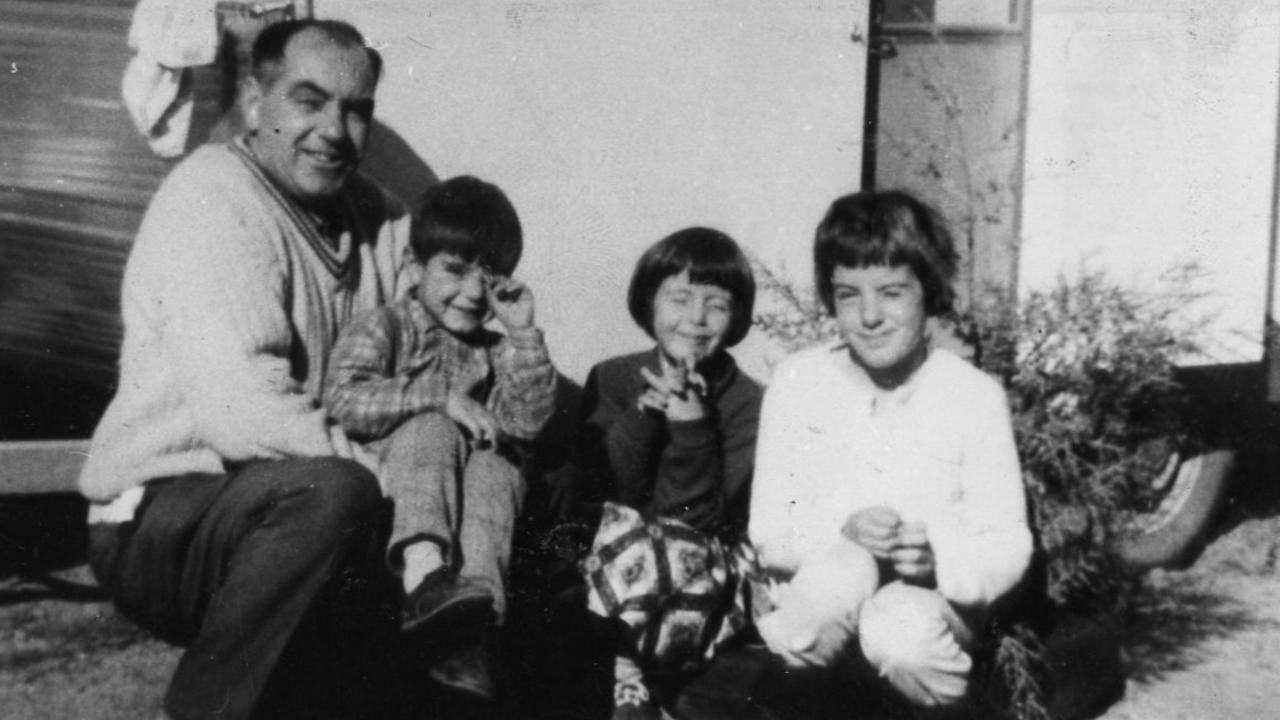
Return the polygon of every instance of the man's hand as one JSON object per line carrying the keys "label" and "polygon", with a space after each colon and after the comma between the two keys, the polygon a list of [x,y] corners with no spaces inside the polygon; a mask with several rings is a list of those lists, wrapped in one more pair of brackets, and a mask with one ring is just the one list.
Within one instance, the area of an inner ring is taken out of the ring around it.
{"label": "man's hand", "polygon": [[850,515],[841,529],[842,535],[865,548],[878,559],[892,560],[891,553],[898,545],[899,533],[903,524],[898,512],[886,507],[878,506],[862,509]]}
{"label": "man's hand", "polygon": [[488,304],[494,314],[508,332],[524,331],[534,327],[534,300],[532,292],[524,283],[508,277],[494,276],[486,282],[486,295]]}
{"label": "man's hand", "polygon": [[343,429],[339,424],[329,421],[333,424],[328,425],[329,439],[335,456],[344,459],[353,459],[355,456],[355,447]]}
{"label": "man's hand", "polygon": [[499,439],[500,425],[495,415],[482,404],[463,393],[451,392],[446,401],[445,414],[464,428],[481,448],[490,445]]}

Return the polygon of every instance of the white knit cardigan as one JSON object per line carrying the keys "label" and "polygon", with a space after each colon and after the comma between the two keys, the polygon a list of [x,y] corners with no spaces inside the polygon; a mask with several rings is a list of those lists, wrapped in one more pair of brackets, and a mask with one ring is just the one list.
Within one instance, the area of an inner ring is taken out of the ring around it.
{"label": "white knit cardigan", "polygon": [[122,291],[124,331],[118,390],[95,432],[80,480],[81,491],[96,504],[115,503],[91,510],[91,520],[122,520],[130,517],[146,481],[194,472],[221,473],[227,462],[331,454],[324,414],[317,406],[329,351],[341,326],[350,316],[402,296],[414,280],[408,253],[409,217],[402,203],[361,176],[351,178],[339,199],[345,221],[335,244],[323,240],[315,220],[288,199],[268,180],[241,139],[230,144],[202,147],[180,164],[160,186],[145,216],[126,267]]}
{"label": "white knit cardigan", "polygon": [[896,511],[905,521],[922,523],[935,555],[937,588],[942,595],[957,605],[982,609],[1013,587],[1027,569],[1032,549],[1024,491],[1005,393],[996,381],[945,350],[935,349],[909,383],[887,395],[879,394],[844,346],[824,346],[796,353],[778,366],[764,397],[748,530],[766,566],[794,570],[842,539],[841,526],[858,509],[882,505]]}

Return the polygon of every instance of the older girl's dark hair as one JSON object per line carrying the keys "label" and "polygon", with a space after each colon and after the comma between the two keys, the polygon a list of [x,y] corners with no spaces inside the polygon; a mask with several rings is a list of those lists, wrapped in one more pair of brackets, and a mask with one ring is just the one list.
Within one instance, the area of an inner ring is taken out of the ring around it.
{"label": "older girl's dark hair", "polygon": [[411,238],[411,247],[417,260],[424,264],[437,254],[444,252],[455,254],[468,261],[478,261],[489,269],[503,275],[512,274],[521,257],[523,245],[522,230],[516,210],[505,194],[495,185],[471,176],[457,176],[431,187],[424,193],[417,206]]}
{"label": "older girl's dark hair", "polygon": [[704,227],[691,227],[676,232],[660,240],[641,255],[632,276],[628,293],[628,307],[633,320],[653,338],[653,305],[658,288],[665,279],[688,270],[690,282],[717,286],[729,291],[732,299],[732,319],[724,341],[724,347],[732,347],[742,340],[750,329],[756,289],[754,277],[748,260],[736,242],[720,231]]}
{"label": "older girl's dark hair", "polygon": [[953,239],[940,213],[905,190],[859,192],[843,196],[833,202],[815,231],[814,252],[815,285],[820,299],[828,312],[834,314],[833,273],[837,267],[908,266],[923,285],[926,312],[932,317],[952,312],[955,299],[954,283],[958,265],[958,258]]}

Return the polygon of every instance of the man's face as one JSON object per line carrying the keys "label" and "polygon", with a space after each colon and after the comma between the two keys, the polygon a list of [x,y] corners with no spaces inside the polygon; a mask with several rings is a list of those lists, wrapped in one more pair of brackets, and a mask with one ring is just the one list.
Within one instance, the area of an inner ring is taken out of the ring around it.
{"label": "man's face", "polygon": [[336,196],[357,165],[364,150],[373,112],[376,78],[368,55],[362,48],[339,45],[317,30],[305,30],[290,39],[280,64],[264,83],[251,79],[245,105],[246,123],[251,132],[250,144],[260,164],[276,183],[302,205],[314,205]]}

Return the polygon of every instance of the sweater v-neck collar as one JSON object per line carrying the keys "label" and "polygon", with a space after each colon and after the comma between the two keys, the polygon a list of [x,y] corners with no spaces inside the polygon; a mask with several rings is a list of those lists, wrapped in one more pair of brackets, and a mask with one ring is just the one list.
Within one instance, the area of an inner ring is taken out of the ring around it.
{"label": "sweater v-neck collar", "polygon": [[[337,247],[330,243],[322,230],[319,218],[307,211],[285,193],[267,174],[248,145],[246,136],[241,135],[229,144],[234,154],[244,163],[258,183],[286,214],[324,266],[335,279],[342,280],[350,274],[353,266],[352,240],[354,229],[348,224],[347,232],[337,232]],[[340,203],[339,216],[345,219],[351,217],[348,194],[343,191],[334,201]]]}

